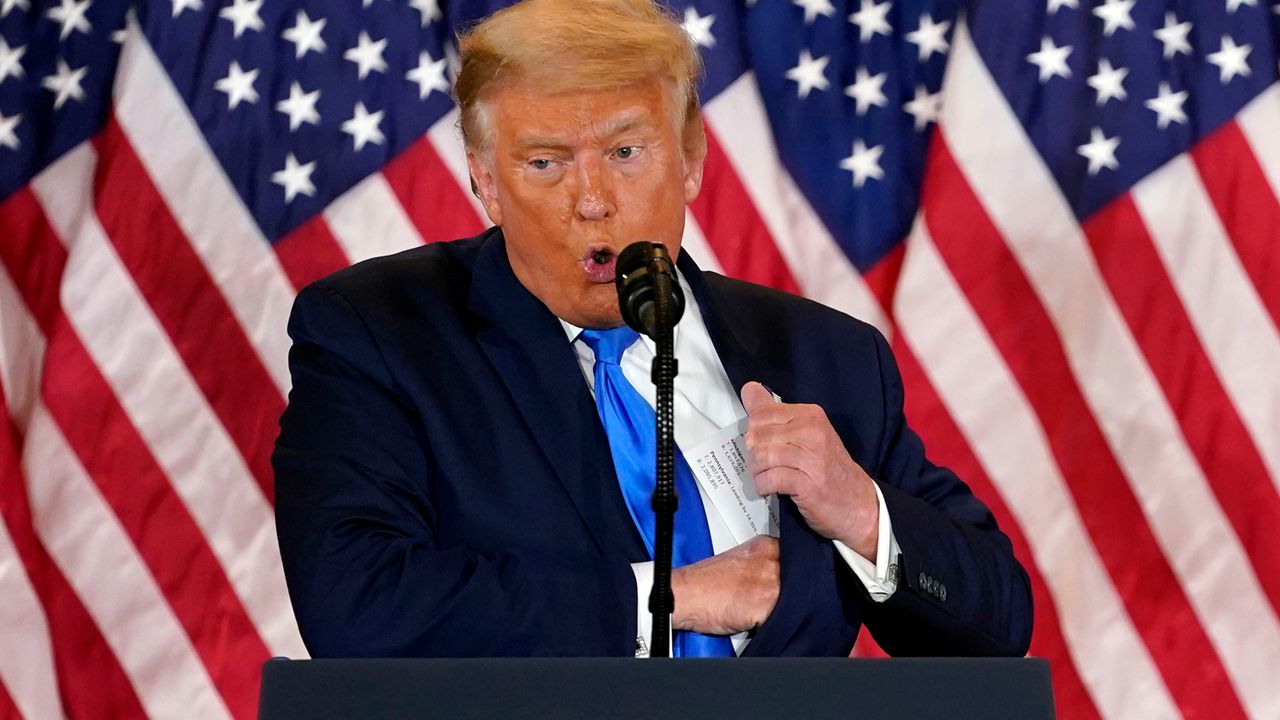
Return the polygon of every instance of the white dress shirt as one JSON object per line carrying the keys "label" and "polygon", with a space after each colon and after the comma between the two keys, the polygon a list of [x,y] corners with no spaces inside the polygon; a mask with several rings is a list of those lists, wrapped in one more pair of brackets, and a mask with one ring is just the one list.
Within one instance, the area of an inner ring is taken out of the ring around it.
{"label": "white dress shirt", "polygon": [[[682,448],[694,448],[723,428],[737,423],[746,416],[737,391],[732,385],[713,345],[694,297],[685,280],[680,277],[687,307],[674,333],[674,351],[679,364],[679,373],[675,379],[673,405],[676,444]],[[872,563],[841,542],[833,541],[835,548],[878,603],[885,600],[896,590],[898,546],[879,486],[875,488],[879,505],[879,531],[877,542],[876,562]],[[642,334],[637,342],[624,351],[620,363],[624,376],[651,406],[655,407],[655,389],[650,378],[651,364],[656,352],[654,341]],[[633,563],[637,590],[637,656],[647,656],[652,630],[652,619],[647,607],[653,580],[653,562]],[[700,484],[699,491],[706,516],[714,553],[719,554],[738,544]],[[561,320],[567,336],[573,344],[586,382],[594,396],[594,353],[585,343],[576,340],[583,329]],[[748,641],[746,632],[732,636],[735,652],[740,654]]]}

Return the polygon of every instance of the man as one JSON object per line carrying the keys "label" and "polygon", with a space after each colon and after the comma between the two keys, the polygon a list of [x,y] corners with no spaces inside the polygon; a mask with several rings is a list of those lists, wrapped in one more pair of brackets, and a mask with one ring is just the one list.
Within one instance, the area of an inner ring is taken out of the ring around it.
{"label": "man", "polygon": [[891,654],[1024,654],[1031,634],[1029,581],[988,512],[950,472],[930,464],[903,418],[901,381],[884,339],[869,326],[806,300],[701,272],[680,249],[685,207],[699,192],[705,145],[695,90],[700,61],[680,27],[646,0],[531,0],[491,16],[460,40],[461,69],[455,87],[474,187],[495,227],[479,236],[368,261],[323,280],[301,292],[291,318],[293,390],[275,455],[279,536],[290,592],[304,639],[315,656],[644,655],[652,530],[624,417],[643,427],[651,344],[623,330],[613,283],[616,254],[634,241],[657,241],[676,258],[689,306],[677,329],[676,440],[686,450],[745,417],[755,490],[776,497],[779,540],[764,535],[736,544],[720,511],[685,469],[676,550],[689,563],[673,572],[675,648],[686,655],[846,655],[862,623]]}

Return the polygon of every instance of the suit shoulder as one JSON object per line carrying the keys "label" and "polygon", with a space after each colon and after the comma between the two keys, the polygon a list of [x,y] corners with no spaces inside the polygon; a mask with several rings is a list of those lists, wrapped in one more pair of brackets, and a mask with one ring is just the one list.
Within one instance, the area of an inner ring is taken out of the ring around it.
{"label": "suit shoulder", "polygon": [[476,255],[492,231],[487,231],[480,235],[447,242],[432,243],[389,255],[372,258],[337,271],[312,283],[304,292],[311,293],[321,290],[338,294],[352,301],[369,300],[393,296],[406,291],[450,296],[465,293],[469,285],[471,271]]}

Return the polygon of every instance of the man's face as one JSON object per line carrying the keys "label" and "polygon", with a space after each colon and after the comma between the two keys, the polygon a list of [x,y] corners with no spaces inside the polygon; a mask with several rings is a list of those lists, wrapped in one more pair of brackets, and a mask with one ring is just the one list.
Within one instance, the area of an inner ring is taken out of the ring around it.
{"label": "man's face", "polygon": [[468,152],[469,166],[490,219],[503,228],[510,262],[519,280],[557,316],[580,327],[602,328],[622,325],[614,283],[614,268],[618,252],[636,240],[663,243],[674,260],[678,255],[683,230],[685,205],[696,197],[701,183],[702,157],[688,157],[672,119],[671,94],[664,84],[658,81],[614,89],[549,95],[517,84],[499,88],[488,101],[490,141],[484,153]]}

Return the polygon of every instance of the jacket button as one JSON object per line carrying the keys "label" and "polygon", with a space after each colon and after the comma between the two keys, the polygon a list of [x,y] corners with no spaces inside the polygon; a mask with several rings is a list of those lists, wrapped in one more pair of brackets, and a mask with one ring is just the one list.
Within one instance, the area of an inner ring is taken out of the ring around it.
{"label": "jacket button", "polygon": [[940,586],[939,597],[944,603],[946,600],[947,593],[946,589],[945,584]]}
{"label": "jacket button", "polygon": [[926,582],[926,578],[925,573],[921,572],[918,577],[918,583],[921,588],[927,588]]}

